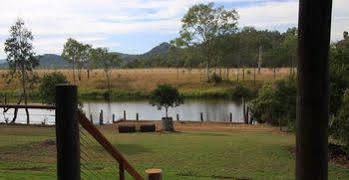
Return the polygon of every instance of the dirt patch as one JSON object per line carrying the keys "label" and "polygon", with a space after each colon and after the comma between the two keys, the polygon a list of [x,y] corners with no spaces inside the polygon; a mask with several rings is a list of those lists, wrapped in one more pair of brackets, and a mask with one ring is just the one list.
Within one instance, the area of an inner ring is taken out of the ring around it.
{"label": "dirt patch", "polygon": [[[174,121],[175,130],[178,131],[233,131],[241,131],[262,132],[280,132],[278,128],[272,127],[268,125],[263,124],[255,125],[249,125],[240,123],[218,122],[205,122],[183,121]],[[121,120],[123,121],[119,121],[112,125],[106,125],[99,128],[105,129],[109,129],[109,130],[117,128],[118,125],[135,125],[137,130],[137,128],[141,125],[145,125],[154,124],[156,125],[156,130],[159,131],[162,129],[161,121],[147,121],[143,120],[141,121],[125,120],[127,121]]]}
{"label": "dirt patch", "polygon": [[[330,143],[328,146],[328,161],[335,164],[335,165],[347,168],[349,168],[349,154],[343,150],[342,146]],[[288,149],[292,154],[295,154],[296,152],[296,147],[294,146],[289,146]]]}

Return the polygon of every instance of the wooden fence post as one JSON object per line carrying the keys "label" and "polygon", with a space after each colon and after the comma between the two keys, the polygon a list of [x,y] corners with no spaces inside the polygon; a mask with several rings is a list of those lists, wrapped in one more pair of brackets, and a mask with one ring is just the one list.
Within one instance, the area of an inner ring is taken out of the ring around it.
{"label": "wooden fence post", "polygon": [[121,161],[119,164],[119,180],[125,180],[125,170],[123,162]]}
{"label": "wooden fence post", "polygon": [[91,113],[90,115],[90,120],[93,125],[93,117]]}
{"label": "wooden fence post", "polygon": [[123,112],[124,120],[126,120],[126,111],[124,110]]}
{"label": "wooden fence post", "polygon": [[176,118],[178,122],[179,120],[179,114],[176,114]]}
{"label": "wooden fence post", "polygon": [[114,124],[115,120],[115,114],[112,114],[112,121]]}
{"label": "wooden fence post", "polygon": [[60,180],[70,179],[71,180],[80,180],[80,149],[79,132],[79,128],[77,108],[77,86],[73,85],[62,85],[56,85],[56,122],[57,160],[57,179]]}
{"label": "wooden fence post", "polygon": [[330,41],[331,27],[332,0],[320,1],[300,0],[299,5],[298,42],[298,74],[297,108],[296,127],[296,180],[307,180],[309,179],[328,180],[328,131],[329,109],[329,74],[328,57]]}
{"label": "wooden fence post", "polygon": [[204,121],[203,117],[203,113],[201,111],[200,115],[200,119],[202,123]]}
{"label": "wooden fence post", "polygon": [[103,125],[103,110],[101,110],[100,113],[99,124],[102,125]]}
{"label": "wooden fence post", "polygon": [[136,113],[136,118],[137,122],[139,119],[139,115],[140,114]]}
{"label": "wooden fence post", "polygon": [[231,123],[232,121],[232,113],[230,111],[230,118],[229,119]]}

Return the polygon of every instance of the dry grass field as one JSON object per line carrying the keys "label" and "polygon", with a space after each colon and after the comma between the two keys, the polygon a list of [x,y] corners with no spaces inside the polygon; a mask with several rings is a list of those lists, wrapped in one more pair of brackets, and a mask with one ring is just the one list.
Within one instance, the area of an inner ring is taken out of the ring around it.
{"label": "dry grass field", "polygon": [[[111,72],[112,88],[116,90],[125,90],[130,91],[134,90],[148,92],[155,88],[159,84],[166,83],[171,84],[177,87],[182,91],[189,91],[195,89],[200,90],[210,88],[221,88],[226,86],[226,84],[216,85],[210,84],[205,82],[206,78],[205,69],[193,69],[190,71],[187,69],[163,68],[150,68],[148,69],[113,69]],[[81,81],[77,80],[77,84],[81,90],[97,90],[106,89],[106,80],[104,71],[101,69],[96,69],[90,72],[90,78],[87,78],[87,70],[81,70]],[[260,73],[256,72],[256,81],[262,81],[280,79],[290,74],[290,68],[280,68],[276,69],[275,79],[274,76],[273,69],[263,68]],[[70,69],[40,69],[34,71],[41,77],[45,74],[56,72],[62,72],[67,77],[70,82],[73,82],[73,71]],[[19,89],[20,86],[18,81],[14,81],[7,85],[3,76],[6,72],[6,70],[0,70],[0,90],[8,90]],[[234,81],[238,79],[241,83],[243,76],[242,69],[238,69],[229,69],[229,80]],[[245,69],[244,81],[250,82],[253,81],[254,76],[253,69]],[[219,74],[221,73],[224,79],[227,79],[227,69],[218,70],[218,68],[215,73]],[[211,69],[213,73],[215,69]],[[76,70],[76,78],[78,73]]]}

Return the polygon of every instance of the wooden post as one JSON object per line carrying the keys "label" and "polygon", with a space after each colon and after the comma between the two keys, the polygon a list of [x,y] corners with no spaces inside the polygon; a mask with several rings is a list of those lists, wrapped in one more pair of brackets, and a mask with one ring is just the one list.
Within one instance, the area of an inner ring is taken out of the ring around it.
{"label": "wooden post", "polygon": [[145,171],[148,176],[148,180],[162,180],[162,170],[160,169],[149,169],[145,170]]}
{"label": "wooden post", "polygon": [[79,127],[77,109],[77,86],[73,85],[62,85],[64,84],[56,86],[56,136],[57,146],[56,144],[57,152],[57,179],[60,180],[70,179],[71,180],[80,180],[80,150],[79,131]]}
{"label": "wooden post", "polygon": [[126,111],[124,109],[123,113],[124,117],[124,120],[126,120]]}
{"label": "wooden post", "polygon": [[254,66],[253,70],[254,68],[253,72],[254,70],[253,75],[253,83],[255,86],[256,80],[256,68]]}
{"label": "wooden post", "polygon": [[230,111],[230,118],[229,119],[231,123],[232,121],[232,113]]}
{"label": "wooden post", "polygon": [[101,110],[100,113],[99,124],[102,125],[103,125],[103,110]]}
{"label": "wooden post", "polygon": [[91,113],[90,115],[90,120],[93,125],[93,117]]}
{"label": "wooden post", "polygon": [[181,120],[179,118],[179,114],[176,114],[177,121]]}
{"label": "wooden post", "polygon": [[139,119],[139,115],[140,114],[136,113],[136,118],[137,122]]}
{"label": "wooden post", "polygon": [[244,98],[242,98],[243,108],[243,116],[245,124],[247,124],[248,123],[246,117],[246,106]]}
{"label": "wooden post", "polygon": [[123,162],[120,162],[119,165],[119,180],[125,180],[125,170]]}
{"label": "wooden post", "polygon": [[204,121],[203,117],[203,113],[201,111],[200,115],[200,119],[202,123]]}
{"label": "wooden post", "polygon": [[296,180],[302,180],[311,179],[328,180],[328,130],[329,108],[329,84],[328,57],[331,29],[331,21],[332,1],[328,0],[320,1],[300,0],[299,7],[298,42],[298,80],[297,103],[296,138]]}

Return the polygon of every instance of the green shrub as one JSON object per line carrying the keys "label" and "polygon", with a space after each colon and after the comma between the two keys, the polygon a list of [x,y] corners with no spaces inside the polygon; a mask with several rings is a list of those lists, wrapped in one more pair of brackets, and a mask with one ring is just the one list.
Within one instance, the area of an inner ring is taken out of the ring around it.
{"label": "green shrub", "polygon": [[260,90],[259,90],[257,98],[251,102],[251,110],[253,114],[257,121],[261,123],[266,122],[272,125],[286,126],[290,127],[294,127],[296,116],[296,97],[297,93],[296,82],[294,77],[290,77],[285,79],[272,82],[266,82]]}
{"label": "green shrub", "polygon": [[349,89],[346,89],[342,100],[341,106],[339,109],[337,116],[332,116],[330,122],[329,134],[336,140],[340,142],[340,143],[344,145],[346,152],[349,152]]}
{"label": "green shrub", "polygon": [[239,83],[237,84],[232,88],[230,93],[231,97],[235,99],[239,99],[243,98],[247,99],[247,100],[252,98],[254,94],[254,92],[250,89],[245,86],[243,86],[243,85]]}
{"label": "green shrub", "polygon": [[50,104],[54,104],[55,102],[55,87],[57,84],[64,83],[68,83],[68,82],[65,76],[60,72],[52,72],[54,73],[47,74],[41,79],[39,87],[39,96],[43,103]]}

